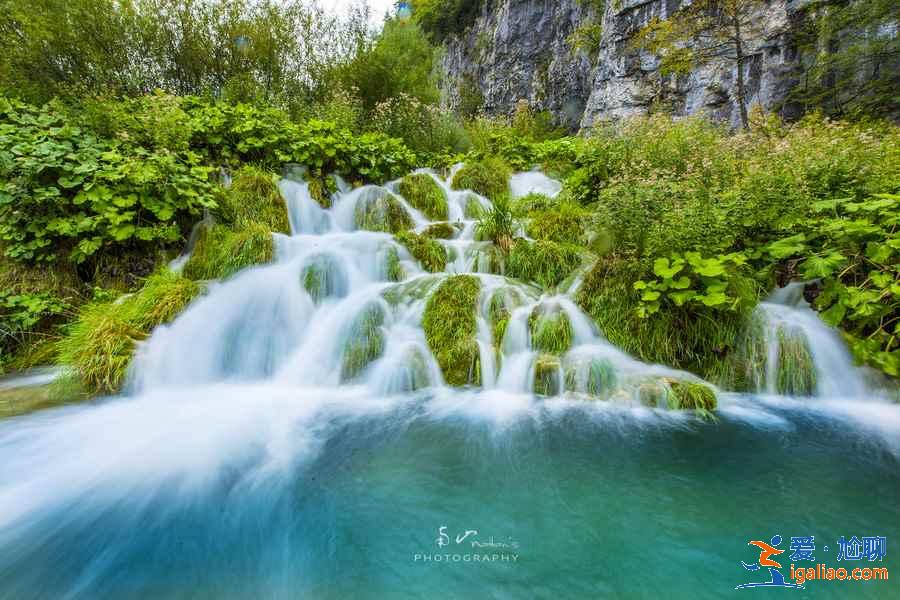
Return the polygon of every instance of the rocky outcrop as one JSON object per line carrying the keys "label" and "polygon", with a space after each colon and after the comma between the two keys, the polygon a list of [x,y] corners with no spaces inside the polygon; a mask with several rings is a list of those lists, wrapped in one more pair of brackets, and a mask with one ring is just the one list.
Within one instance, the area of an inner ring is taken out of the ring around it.
{"label": "rocky outcrop", "polygon": [[[633,47],[634,35],[654,17],[665,19],[681,6],[681,0],[609,0],[599,15],[592,7],[599,3],[581,0],[496,0],[486,3],[477,22],[462,35],[448,40],[442,62],[444,101],[452,108],[458,108],[466,98],[480,93],[483,109],[490,114],[509,114],[519,100],[527,100],[532,108],[551,111],[559,122],[574,129],[662,109],[677,115],[705,114],[736,126],[741,121],[735,99],[736,66],[726,58],[702,65],[686,76],[661,75],[657,56]],[[773,0],[759,9],[759,34],[749,40],[744,68],[748,105],[759,104],[767,110],[775,110],[791,118],[797,114],[786,98],[797,80],[801,59],[793,40],[804,0]],[[572,37],[580,28],[598,24],[603,28],[598,48],[588,53],[573,48]]]}

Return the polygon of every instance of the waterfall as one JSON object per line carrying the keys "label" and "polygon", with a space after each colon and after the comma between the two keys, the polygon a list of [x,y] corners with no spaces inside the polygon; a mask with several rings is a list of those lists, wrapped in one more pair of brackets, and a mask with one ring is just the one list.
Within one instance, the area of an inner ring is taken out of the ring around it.
{"label": "waterfall", "polygon": [[849,352],[837,332],[824,323],[803,297],[804,282],[793,282],[775,292],[757,308],[752,327],[744,343],[749,383],[754,390],[767,393],[803,396],[859,398],[870,394],[860,368],[855,367]]}

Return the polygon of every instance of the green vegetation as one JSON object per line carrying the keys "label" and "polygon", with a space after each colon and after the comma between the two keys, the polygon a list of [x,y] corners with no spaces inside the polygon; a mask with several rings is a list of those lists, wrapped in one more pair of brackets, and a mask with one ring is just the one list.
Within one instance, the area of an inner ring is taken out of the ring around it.
{"label": "green vegetation", "polygon": [[218,214],[223,222],[240,229],[256,224],[264,225],[274,232],[290,234],[290,227],[286,205],[278,188],[276,176],[253,166],[248,165],[243,167],[234,175],[231,187],[223,196],[219,202]]}
{"label": "green vegetation", "polygon": [[443,191],[429,174],[412,174],[404,177],[399,184],[399,192],[407,201],[412,206],[423,213],[430,221],[445,221],[448,217],[448,207]]}
{"label": "green vegetation", "polygon": [[542,354],[536,360],[534,366],[534,393],[538,395],[549,396],[554,396],[558,394],[562,391],[563,378],[560,360],[557,356],[546,354]]}
{"label": "green vegetation", "polygon": [[453,239],[461,231],[461,225],[447,222],[443,222],[441,223],[435,223],[429,226],[423,231],[423,235],[431,238],[440,239]]}
{"label": "green vegetation", "polygon": [[349,381],[355,378],[372,362],[382,355],[385,343],[385,336],[382,328],[384,323],[384,310],[379,304],[373,303],[364,308],[351,327],[349,341],[343,352],[341,376],[341,381]]}
{"label": "green vegetation", "polygon": [[476,239],[484,241],[490,241],[504,252],[508,252],[512,246],[514,237],[519,229],[519,224],[513,216],[506,196],[498,196],[489,210],[482,210],[475,228]]}
{"label": "green vegetation", "polygon": [[532,242],[520,239],[513,244],[506,267],[507,275],[527,281],[532,281],[548,290],[552,290],[557,286],[576,268],[581,264],[582,260],[579,250],[576,246],[541,240]]}
{"label": "green vegetation", "polygon": [[320,254],[311,258],[308,265],[301,271],[301,283],[315,303],[319,303],[325,299],[344,296],[348,287],[347,277],[338,261],[332,255]]}
{"label": "green vegetation", "polygon": [[452,188],[459,190],[471,190],[493,201],[497,200],[508,194],[509,188],[509,178],[512,170],[501,160],[496,158],[487,158],[479,162],[468,163],[456,173],[452,181]]}
{"label": "green vegetation", "polygon": [[529,323],[531,334],[532,347],[538,351],[559,356],[565,353],[572,346],[573,331],[568,316],[558,307],[546,307],[540,304],[532,313],[529,318]]}
{"label": "green vegetation", "polygon": [[707,385],[700,383],[680,381],[669,381],[670,392],[668,396],[669,408],[676,410],[684,409],[695,410],[702,414],[708,414],[715,410],[717,406],[717,400],[716,395],[713,389]]}
{"label": "green vegetation", "polygon": [[355,223],[359,229],[391,233],[395,234],[410,229],[414,224],[410,215],[397,198],[386,190],[378,188],[371,188],[367,194],[358,201],[355,213]]}
{"label": "green vegetation", "polygon": [[202,226],[190,258],[184,268],[184,276],[194,280],[205,280],[226,278],[247,267],[270,262],[274,254],[273,236],[267,226],[259,224],[253,224],[237,231],[223,225]]}
{"label": "green vegetation", "polygon": [[114,393],[121,388],[137,342],[146,338],[156,326],[169,322],[187,306],[202,290],[199,284],[167,271],[163,271],[149,278],[141,290],[120,300],[89,304],[81,310],[76,320],[66,329],[65,334],[58,344],[59,361],[69,369],[72,376],[87,394]]}
{"label": "green vegetation", "polygon": [[469,384],[480,385],[479,349],[476,339],[476,315],[478,298],[481,287],[479,279],[469,275],[457,275],[445,279],[429,298],[423,318],[423,324],[427,342],[443,373],[445,381],[450,385],[459,386]]}
{"label": "green vegetation", "polygon": [[444,271],[447,261],[447,251],[440,243],[424,235],[416,234],[411,231],[405,231],[394,236],[398,243],[402,244],[427,271],[434,273],[438,273]]}
{"label": "green vegetation", "polygon": [[572,391],[581,391],[597,398],[605,399],[609,397],[616,388],[618,383],[618,375],[614,366],[611,362],[605,359],[590,359],[586,365],[576,364],[566,369],[566,389]]}

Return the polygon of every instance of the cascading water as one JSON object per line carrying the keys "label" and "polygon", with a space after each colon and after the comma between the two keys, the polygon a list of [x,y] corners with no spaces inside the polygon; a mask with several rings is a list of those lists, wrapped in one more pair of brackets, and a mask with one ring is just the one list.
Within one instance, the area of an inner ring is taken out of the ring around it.
{"label": "cascading water", "polygon": [[[455,190],[433,172],[422,170],[441,186],[454,236],[440,242],[450,254],[445,273],[428,274],[391,234],[361,229],[391,218],[406,218],[420,232],[434,224],[397,194],[397,183],[351,189],[341,180],[328,210],[315,201],[302,181],[282,180],[293,235],[276,235],[276,260],[214,284],[173,323],[159,328],[138,348],[126,397],[50,411],[0,424],[0,598],[388,598],[490,594],[500,597],[595,597],[669,588],[676,596],[729,589],[743,577],[738,562],[748,536],[761,535],[757,498],[766,498],[768,514],[787,526],[805,492],[815,487],[824,524],[816,539],[852,533],[896,536],[900,519],[896,502],[900,423],[896,406],[861,402],[851,415],[843,404],[757,401],[749,396],[722,394],[718,422],[699,421],[686,412],[665,410],[672,384],[698,378],[661,365],[644,365],[608,343],[570,297],[506,279],[490,244],[475,240],[474,215],[491,204],[473,192]],[[429,297],[445,278],[469,272],[480,280],[476,337],[481,387],[447,388],[421,325]],[[774,299],[764,305],[767,358],[789,329],[801,332],[815,369],[818,395],[859,397],[866,394],[835,334],[823,326],[807,307]],[[443,565],[422,555],[475,553],[474,546],[437,547],[440,527],[516,544],[517,559]],[[560,183],[534,171],[513,176],[512,195],[559,193]],[[769,486],[772,463],[793,474],[793,486]],[[656,540],[658,569],[643,567],[646,539]],[[832,440],[833,446],[800,453],[812,435]],[[597,571],[597,561],[616,561],[617,569]],[[773,374],[767,370],[759,385],[769,391]],[[740,521],[732,539],[720,533]],[[773,431],[786,447],[767,441]]]}

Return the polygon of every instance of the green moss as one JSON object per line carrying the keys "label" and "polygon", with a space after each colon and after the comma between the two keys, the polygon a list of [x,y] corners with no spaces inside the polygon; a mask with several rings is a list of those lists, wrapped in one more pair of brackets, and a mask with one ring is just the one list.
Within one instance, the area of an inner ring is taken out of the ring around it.
{"label": "green moss", "polygon": [[798,396],[813,396],[817,386],[817,374],[808,343],[805,337],[800,332],[793,332],[780,328],[778,334],[779,352],[778,350],[776,389],[779,394]]}
{"label": "green moss", "polygon": [[319,178],[309,178],[307,182],[310,195],[323,209],[329,209],[332,205],[331,195],[336,191],[336,185],[331,177]]}
{"label": "green moss", "polygon": [[412,206],[423,213],[431,221],[446,220],[448,216],[448,207],[444,192],[430,175],[421,173],[408,175],[400,181],[398,191],[407,201]]}
{"label": "green moss", "polygon": [[447,222],[440,222],[431,225],[423,231],[422,235],[436,239],[453,239],[459,232],[461,228],[461,225]]}
{"label": "green moss", "polygon": [[568,316],[557,307],[550,308],[540,305],[534,309],[529,318],[529,323],[531,334],[531,344],[533,349],[541,352],[559,356],[566,352],[571,347],[573,336],[573,330]]}
{"label": "green moss", "polygon": [[121,388],[137,341],[145,339],[156,326],[169,322],[182,311],[203,289],[196,283],[167,271],[151,276],[140,291],[119,301],[90,304],[83,309],[74,322],[70,324],[58,345],[59,361],[70,370],[70,375],[75,378],[87,393],[114,393]]}
{"label": "green moss", "polygon": [[542,355],[537,358],[534,368],[534,393],[538,395],[547,396],[557,396],[562,390],[562,377],[561,364],[558,357],[551,355]]}
{"label": "green moss", "polygon": [[427,297],[435,287],[441,283],[441,278],[437,276],[424,276],[414,278],[408,281],[403,281],[389,287],[382,293],[382,297],[392,306],[396,306],[400,304],[423,299]]}
{"label": "green moss", "polygon": [[395,234],[412,228],[414,223],[406,210],[396,197],[388,191],[372,187],[360,198],[355,211],[355,222],[358,229],[391,233]]}
{"label": "green moss", "polygon": [[500,247],[493,243],[489,242],[488,243],[472,245],[467,252],[475,257],[474,270],[480,273],[488,273],[500,275],[505,274],[505,269],[507,254]]}
{"label": "green moss", "polygon": [[62,387],[57,381],[49,384],[40,386],[31,386],[0,390],[0,419],[17,416],[82,400],[85,396],[78,387]]}
{"label": "green moss", "polygon": [[537,211],[549,210],[556,204],[555,200],[546,195],[534,192],[532,192],[520,198],[511,201],[511,208],[515,216],[519,218],[526,217],[530,212]]}
{"label": "green moss", "polygon": [[301,272],[301,283],[314,302],[318,303],[327,298],[340,297],[346,294],[348,284],[346,275],[341,266],[332,256],[322,254],[311,258],[309,264],[305,266]]}
{"label": "green moss", "polygon": [[477,219],[481,217],[485,210],[481,200],[474,194],[469,194],[466,199],[463,207],[464,217],[467,219]]}
{"label": "green moss", "polygon": [[398,282],[402,281],[406,276],[405,271],[400,261],[399,254],[395,247],[392,247],[387,250],[386,269],[387,277],[389,281]]}
{"label": "green moss", "polygon": [[489,303],[488,312],[488,316],[492,329],[493,340],[495,347],[499,349],[502,345],[502,343],[512,310],[521,305],[522,301],[521,296],[514,288],[508,287],[503,287],[493,292]]}
{"label": "green moss", "polygon": [[670,404],[670,396],[671,392],[670,387],[659,381],[642,382],[638,388],[638,400],[642,405],[653,408],[668,408]]}
{"label": "green moss", "polygon": [[384,333],[382,328],[384,321],[384,312],[380,304],[372,303],[364,308],[362,312],[357,316],[351,328],[349,341],[343,352],[341,375],[342,381],[349,381],[355,378],[372,362],[382,355],[385,343]]}
{"label": "green moss", "polygon": [[410,231],[398,233],[395,237],[398,243],[402,244],[422,265],[427,271],[435,273],[444,271],[447,261],[447,253],[445,248],[438,242],[426,236],[416,234]]}
{"label": "green moss", "polygon": [[528,236],[538,240],[547,240],[559,243],[584,245],[585,237],[585,228],[588,218],[588,213],[579,206],[567,202],[563,202],[549,208],[531,211],[528,215],[526,230]]}
{"label": "green moss", "polygon": [[613,363],[606,359],[586,359],[588,360],[567,367],[565,371],[567,390],[583,393],[601,398],[608,398],[618,384],[618,374]]}
{"label": "green moss", "polygon": [[675,410],[696,410],[702,413],[708,413],[714,411],[717,406],[717,399],[714,390],[709,386],[701,383],[678,381],[668,381],[671,392],[668,396],[669,408]]}
{"label": "green moss", "polygon": [[477,331],[476,312],[481,285],[479,279],[470,275],[457,275],[445,279],[429,298],[424,312],[423,325],[427,342],[443,373],[445,381],[451,385],[480,384],[480,372],[479,349],[476,339]]}
{"label": "green moss", "polygon": [[259,224],[251,224],[238,231],[222,225],[215,225],[202,227],[190,258],[182,271],[186,277],[196,280],[218,279],[227,277],[247,267],[270,262],[274,254],[274,243],[269,227]]}
{"label": "green moss", "polygon": [[479,162],[468,163],[455,174],[451,184],[453,188],[459,190],[471,190],[489,199],[494,200],[508,193],[511,170],[507,164],[498,158],[487,158]]}
{"label": "green moss", "polygon": [[560,283],[576,268],[581,265],[581,257],[578,249],[572,246],[549,241],[542,241],[530,242],[519,239],[513,245],[506,266],[507,275],[527,281],[532,281],[547,289],[553,289]]}
{"label": "green moss", "polygon": [[262,225],[275,232],[290,233],[290,227],[286,205],[277,185],[277,176],[253,166],[249,165],[243,167],[235,174],[230,188],[219,202],[219,214],[223,222],[233,225],[236,230],[255,225]]}

